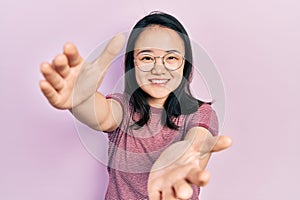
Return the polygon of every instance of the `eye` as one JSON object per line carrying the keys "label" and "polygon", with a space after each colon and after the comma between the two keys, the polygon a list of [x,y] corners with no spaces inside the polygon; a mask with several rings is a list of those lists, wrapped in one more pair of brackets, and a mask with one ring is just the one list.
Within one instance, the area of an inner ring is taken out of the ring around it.
{"label": "eye", "polygon": [[179,62],[178,61],[180,60],[180,56],[175,54],[171,54],[171,55],[166,56],[165,61],[169,63]]}
{"label": "eye", "polygon": [[171,56],[166,59],[170,60],[178,60],[178,58],[174,56]]}
{"label": "eye", "polygon": [[145,63],[149,63],[153,62],[154,58],[152,56],[148,55],[141,55],[140,57],[139,55],[139,60]]}

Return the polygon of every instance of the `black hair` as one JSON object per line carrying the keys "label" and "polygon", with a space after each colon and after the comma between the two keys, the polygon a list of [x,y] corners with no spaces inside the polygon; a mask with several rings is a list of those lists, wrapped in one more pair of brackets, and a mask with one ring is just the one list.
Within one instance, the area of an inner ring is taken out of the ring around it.
{"label": "black hair", "polygon": [[190,40],[186,31],[181,23],[174,17],[166,13],[155,11],[146,16],[137,22],[129,36],[126,49],[125,60],[125,92],[130,95],[130,104],[133,108],[133,112],[136,112],[140,115],[139,120],[135,121],[135,125],[138,127],[145,125],[149,121],[150,115],[150,107],[147,101],[148,94],[139,87],[136,81],[134,70],[134,52],[135,42],[146,27],[157,25],[171,29],[177,32],[184,42],[185,50],[185,57],[183,73],[183,77],[181,83],[174,91],[170,93],[164,104],[164,110],[162,120],[162,124],[166,124],[169,128],[177,130],[180,127],[174,123],[174,119],[183,114],[189,114],[195,112],[203,103],[203,102],[193,97],[190,91],[190,83],[192,78],[193,66],[192,48],[191,47]]}

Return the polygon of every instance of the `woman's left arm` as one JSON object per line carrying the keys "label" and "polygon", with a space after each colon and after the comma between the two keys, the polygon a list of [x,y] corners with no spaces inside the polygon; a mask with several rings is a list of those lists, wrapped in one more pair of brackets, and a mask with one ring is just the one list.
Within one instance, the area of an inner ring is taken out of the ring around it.
{"label": "woman's left arm", "polygon": [[209,180],[209,174],[205,169],[211,155],[211,153],[220,151],[229,148],[232,142],[230,138],[226,136],[214,136],[206,129],[202,127],[193,127],[188,132],[183,141],[177,142],[171,145],[165,150],[163,152],[152,167],[148,181],[148,191],[150,200],[173,199],[188,199],[194,194],[191,185],[192,184],[199,186],[205,186]]}

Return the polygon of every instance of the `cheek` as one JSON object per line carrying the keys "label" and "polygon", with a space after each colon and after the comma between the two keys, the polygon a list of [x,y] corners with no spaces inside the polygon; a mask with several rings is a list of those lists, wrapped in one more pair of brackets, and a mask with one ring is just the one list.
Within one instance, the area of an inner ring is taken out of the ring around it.
{"label": "cheek", "polygon": [[179,71],[179,72],[174,73],[173,76],[176,83],[177,84],[179,85],[184,77],[183,76],[183,71]]}
{"label": "cheek", "polygon": [[135,78],[137,83],[139,87],[141,87],[145,81],[142,74],[137,70],[135,70]]}

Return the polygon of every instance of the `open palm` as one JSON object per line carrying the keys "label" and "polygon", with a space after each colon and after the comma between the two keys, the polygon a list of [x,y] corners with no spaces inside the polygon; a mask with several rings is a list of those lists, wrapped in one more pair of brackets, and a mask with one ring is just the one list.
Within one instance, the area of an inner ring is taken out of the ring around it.
{"label": "open palm", "polygon": [[63,53],[56,56],[51,63],[45,62],[41,64],[41,71],[45,79],[45,80],[40,81],[40,87],[43,93],[51,105],[59,109],[70,109],[75,107],[94,94],[101,83],[110,64],[121,49],[125,41],[124,35],[118,34],[108,44],[96,61],[92,63],[87,63],[80,55],[75,45],[70,43],[65,44],[64,47]]}

